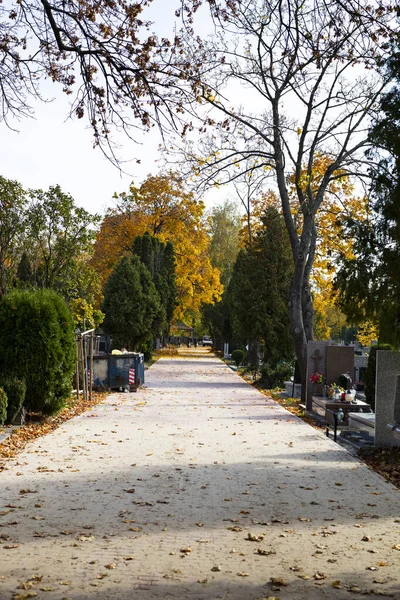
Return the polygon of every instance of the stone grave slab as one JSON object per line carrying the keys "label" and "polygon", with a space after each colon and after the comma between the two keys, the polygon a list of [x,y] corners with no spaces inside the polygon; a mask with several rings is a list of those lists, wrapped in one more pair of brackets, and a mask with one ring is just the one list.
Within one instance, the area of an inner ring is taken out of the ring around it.
{"label": "stone grave slab", "polygon": [[399,415],[400,389],[400,353],[382,350],[378,350],[376,357],[376,384],[375,407],[375,447],[390,447],[392,443],[393,430],[386,425],[393,423],[395,415]]}

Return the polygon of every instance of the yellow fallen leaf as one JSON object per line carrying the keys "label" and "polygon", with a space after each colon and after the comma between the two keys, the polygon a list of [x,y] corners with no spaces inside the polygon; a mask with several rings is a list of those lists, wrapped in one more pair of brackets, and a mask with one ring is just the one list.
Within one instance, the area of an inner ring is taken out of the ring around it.
{"label": "yellow fallen leaf", "polygon": [[393,549],[398,550],[400,551],[400,544],[394,544],[392,547]]}

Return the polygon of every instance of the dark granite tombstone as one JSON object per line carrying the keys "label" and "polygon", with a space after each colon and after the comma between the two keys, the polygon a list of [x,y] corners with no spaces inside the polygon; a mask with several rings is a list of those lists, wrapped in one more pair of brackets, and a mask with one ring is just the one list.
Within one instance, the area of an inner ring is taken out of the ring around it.
{"label": "dark granite tombstone", "polygon": [[345,346],[328,346],[326,349],[326,383],[329,385],[333,383],[339,384],[339,377],[347,372],[352,380],[354,376],[354,348]]}

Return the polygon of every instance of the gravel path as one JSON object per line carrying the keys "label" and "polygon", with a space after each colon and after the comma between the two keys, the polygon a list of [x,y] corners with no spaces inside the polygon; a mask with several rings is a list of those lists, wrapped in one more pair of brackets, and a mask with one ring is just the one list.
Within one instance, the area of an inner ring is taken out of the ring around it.
{"label": "gravel path", "polygon": [[32,443],[0,475],[0,599],[34,597],[52,600],[94,600],[213,599],[252,600],[277,597],[281,600],[347,599],[354,594],[371,598],[389,596],[400,599],[400,493],[339,446],[249,386],[204,348],[177,359],[161,359],[146,372],[146,388],[136,394],[114,393],[102,404],[63,425],[55,432]]}

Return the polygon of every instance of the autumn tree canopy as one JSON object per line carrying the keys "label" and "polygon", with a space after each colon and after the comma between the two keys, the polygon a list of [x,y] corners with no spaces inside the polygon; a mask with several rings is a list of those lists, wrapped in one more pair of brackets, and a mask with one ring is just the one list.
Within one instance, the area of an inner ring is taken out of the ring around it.
{"label": "autumn tree canopy", "polygon": [[[313,338],[313,309],[310,280],[317,242],[316,218],[322,206],[328,187],[344,176],[367,176],[365,150],[371,145],[368,136],[368,121],[377,109],[377,102],[388,78],[377,71],[388,53],[394,7],[388,1],[372,7],[358,0],[342,3],[326,0],[309,1],[299,0],[277,1],[261,0],[245,3],[234,0],[214,0],[209,2],[217,33],[212,40],[204,41],[189,34],[187,38],[187,60],[202,65],[191,79],[199,113],[200,106],[210,111],[202,115],[200,148],[197,141],[186,148],[186,156],[191,159],[194,173],[205,185],[220,184],[234,180],[245,170],[263,171],[273,179],[277,188],[290,241],[294,268],[289,303],[292,333],[303,382],[305,378],[307,341]],[[327,155],[330,159],[316,188],[311,185],[311,177],[318,155]],[[293,170],[297,210],[303,222],[300,229],[292,207],[289,176]],[[240,108],[236,101],[237,87],[244,84],[251,92]]]}
{"label": "autumn tree canopy", "polygon": [[219,279],[219,271],[211,265],[208,253],[210,243],[204,213],[204,203],[195,199],[193,193],[186,191],[183,181],[174,173],[155,176],[149,176],[138,189],[132,184],[128,193],[122,193],[116,197],[116,206],[106,214],[96,241],[93,265],[101,277],[104,285],[117,262],[124,256],[128,256],[131,252],[134,239],[147,231],[164,243],[171,241],[174,248],[176,263],[177,306],[175,310],[175,318],[191,322],[193,318],[198,318],[202,303],[211,303],[221,297],[222,289]]}

